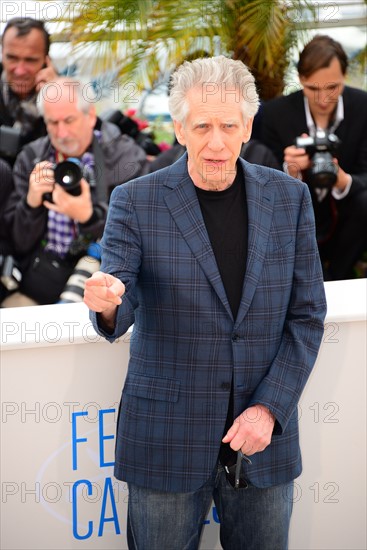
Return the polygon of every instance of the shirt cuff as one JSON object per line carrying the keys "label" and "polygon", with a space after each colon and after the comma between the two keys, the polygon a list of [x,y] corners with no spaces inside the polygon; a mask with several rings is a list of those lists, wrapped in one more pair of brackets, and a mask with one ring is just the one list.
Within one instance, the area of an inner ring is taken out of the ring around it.
{"label": "shirt cuff", "polygon": [[[285,174],[290,175],[292,175],[289,172],[289,167],[288,163],[284,161],[282,167]],[[298,171],[297,176],[291,176],[302,181],[302,173],[299,169]]]}
{"label": "shirt cuff", "polygon": [[352,176],[349,174],[347,174],[349,179],[348,178],[348,182],[344,190],[338,190],[340,189],[334,187],[332,190],[332,195],[336,200],[340,200],[346,197],[348,194],[350,190],[352,183]]}

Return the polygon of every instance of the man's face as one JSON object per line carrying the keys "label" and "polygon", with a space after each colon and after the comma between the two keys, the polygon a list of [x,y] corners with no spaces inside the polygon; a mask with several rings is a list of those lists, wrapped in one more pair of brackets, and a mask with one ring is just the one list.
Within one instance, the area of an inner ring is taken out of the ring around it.
{"label": "man's face", "polygon": [[78,109],[76,99],[72,101],[68,96],[68,92],[64,90],[64,95],[54,102],[44,101],[44,119],[46,124],[49,137],[54,148],[66,157],[75,156],[81,156],[87,149],[92,141],[93,131],[96,121],[95,108],[91,105],[89,112],[85,113]]}
{"label": "man's face", "polygon": [[6,79],[12,91],[22,99],[35,89],[35,78],[37,74],[44,66],[46,59],[45,44],[44,37],[41,31],[37,29],[32,29],[27,35],[21,36],[17,36],[17,29],[12,27],[6,31],[3,38],[2,57],[3,69],[5,73]]}
{"label": "man's face", "polygon": [[303,92],[308,100],[311,113],[314,118],[330,116],[337,106],[339,96],[343,93],[345,78],[342,72],[339,60],[335,57],[328,67],[320,69],[307,78],[300,76],[300,81],[303,86]]}
{"label": "man's face", "polygon": [[213,87],[208,88],[208,94],[205,85],[190,90],[186,96],[189,109],[184,124],[174,120],[175,131],[179,143],[186,146],[188,155],[188,169],[191,178],[198,187],[221,190],[233,182],[236,172],[236,163],[239,156],[242,144],[250,139],[253,118],[249,119],[245,126],[241,109],[240,94],[231,92],[220,86],[216,92],[211,94]]}

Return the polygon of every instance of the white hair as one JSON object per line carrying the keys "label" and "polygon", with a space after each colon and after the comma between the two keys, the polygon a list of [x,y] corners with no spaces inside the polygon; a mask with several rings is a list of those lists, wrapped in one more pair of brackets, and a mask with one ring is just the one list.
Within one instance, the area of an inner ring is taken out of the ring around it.
{"label": "white hair", "polygon": [[241,61],[228,58],[224,56],[216,56],[216,57],[196,59],[190,62],[186,61],[172,74],[170,85],[170,95],[168,101],[169,109],[172,119],[176,120],[183,123],[188,112],[188,106],[186,96],[188,91],[193,88],[202,87],[203,91],[209,95],[220,88],[226,93],[233,93],[234,88],[238,93],[239,101],[245,122],[256,114],[259,106],[259,97],[256,88],[255,79],[245,64]]}
{"label": "white hair", "polygon": [[97,97],[92,83],[71,77],[59,77],[53,81],[47,82],[41,89],[37,97],[37,108],[40,115],[44,117],[44,105],[45,101],[52,103],[56,103],[62,97],[68,97],[70,102],[76,102],[78,110],[86,114],[90,111],[91,107],[96,103]]}

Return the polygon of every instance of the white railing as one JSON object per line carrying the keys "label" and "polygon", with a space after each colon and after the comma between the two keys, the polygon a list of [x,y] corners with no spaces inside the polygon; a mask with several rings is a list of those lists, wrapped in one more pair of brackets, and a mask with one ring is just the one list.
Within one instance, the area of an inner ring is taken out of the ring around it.
{"label": "white railing", "polygon": [[[0,547],[7,550],[76,549],[125,549],[127,487],[113,478],[114,439],[117,410],[128,361],[130,332],[113,345],[96,335],[89,321],[87,308],[81,303],[0,310],[1,332],[0,382],[1,386],[1,536]],[[299,415],[304,471],[295,484],[294,507],[290,536],[290,550],[363,550],[367,549],[366,530],[366,417],[367,279],[326,283],[328,310],[323,341],[317,362],[299,404]],[[212,507],[207,518],[201,549],[219,549],[217,515]]]}

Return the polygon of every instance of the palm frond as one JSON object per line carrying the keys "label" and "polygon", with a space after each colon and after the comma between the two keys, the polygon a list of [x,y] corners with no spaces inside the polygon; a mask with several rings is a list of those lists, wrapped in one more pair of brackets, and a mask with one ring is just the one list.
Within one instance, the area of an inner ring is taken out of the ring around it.
{"label": "palm frond", "polygon": [[312,3],[305,0],[105,0],[95,1],[79,0],[72,15],[65,10],[62,17],[63,35],[72,43],[74,56],[89,57],[88,71],[93,75],[105,70],[114,73],[120,82],[132,81],[140,88],[154,87],[171,70],[195,50],[206,51],[210,54],[224,53],[245,62],[253,71],[258,80],[267,79],[280,80],[275,93],[280,93],[285,71],[289,61],[289,52],[301,32],[297,18],[305,9],[312,14]]}

